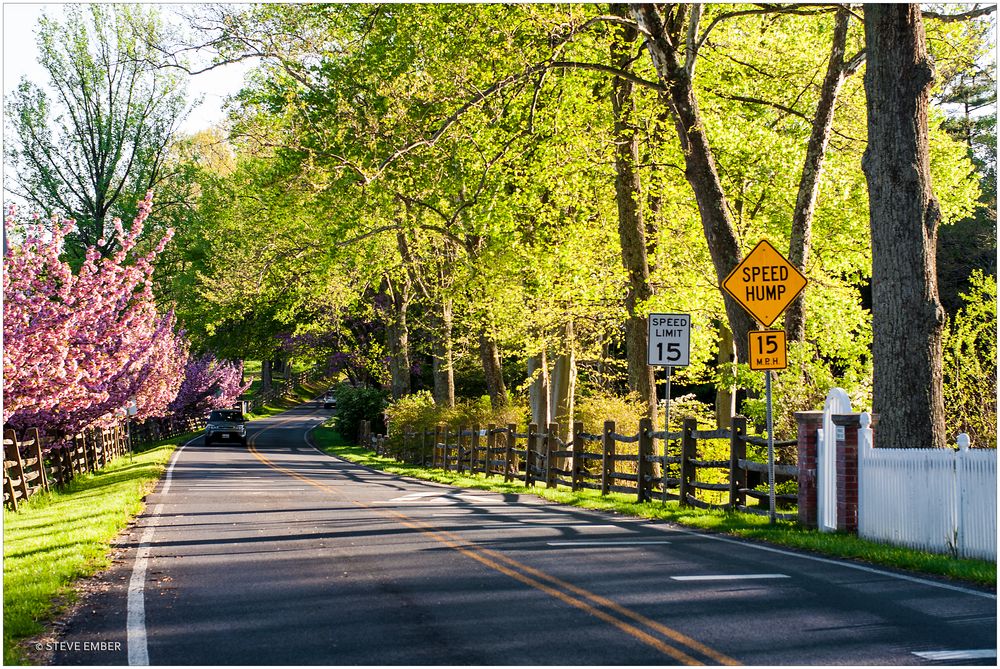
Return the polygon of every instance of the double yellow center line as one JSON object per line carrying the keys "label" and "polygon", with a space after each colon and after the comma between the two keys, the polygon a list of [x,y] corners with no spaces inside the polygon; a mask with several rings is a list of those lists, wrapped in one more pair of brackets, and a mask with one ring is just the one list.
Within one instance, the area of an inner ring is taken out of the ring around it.
{"label": "double yellow center line", "polygon": [[[456,551],[484,565],[603,621],[645,644],[683,664],[690,665],[714,664],[725,665],[738,665],[737,661],[680,632],[647,617],[609,599],[523,563],[499,552],[479,546],[451,532],[434,526],[391,509],[375,507],[346,497],[334,487],[271,461],[256,449],[256,440],[261,434],[296,419],[288,418],[257,432],[248,442],[248,448],[255,458],[268,467],[331,494],[352,505],[395,520]],[[704,659],[695,658],[692,654],[700,654]]]}

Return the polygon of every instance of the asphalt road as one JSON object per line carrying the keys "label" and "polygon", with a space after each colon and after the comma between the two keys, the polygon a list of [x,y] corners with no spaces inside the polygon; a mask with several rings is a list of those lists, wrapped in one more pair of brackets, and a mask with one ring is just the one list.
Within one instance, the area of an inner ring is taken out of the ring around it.
{"label": "asphalt road", "polygon": [[309,445],[307,432],[331,413],[313,402],[285,414],[251,424],[251,446],[204,446],[197,439],[176,455],[168,475],[147,501],[147,512],[122,543],[120,557],[63,630],[54,659],[59,664],[282,665],[458,665],[725,664],[786,665],[996,664],[996,594],[702,534],[662,524],[563,507],[531,497],[470,491],[394,477],[326,456]]}

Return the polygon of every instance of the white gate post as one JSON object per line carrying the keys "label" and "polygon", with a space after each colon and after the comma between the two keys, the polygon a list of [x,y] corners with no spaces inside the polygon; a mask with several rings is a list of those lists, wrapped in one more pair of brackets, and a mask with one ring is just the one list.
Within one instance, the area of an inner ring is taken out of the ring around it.
{"label": "white gate post", "polygon": [[817,471],[817,522],[820,532],[832,532],[837,530],[837,482],[836,459],[837,426],[833,424],[832,415],[837,414],[846,414],[852,412],[850,398],[842,388],[833,388],[829,392],[824,405],[823,427],[818,436]]}

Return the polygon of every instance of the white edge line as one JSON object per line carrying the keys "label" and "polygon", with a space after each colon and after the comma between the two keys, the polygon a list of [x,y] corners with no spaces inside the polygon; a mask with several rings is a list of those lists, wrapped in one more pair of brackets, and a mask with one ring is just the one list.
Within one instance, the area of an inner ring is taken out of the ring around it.
{"label": "white edge line", "polygon": [[[149,660],[145,620],[144,591],[149,552],[157,518],[162,510],[162,503],[155,506],[149,516],[149,523],[143,530],[138,546],[128,587],[127,602],[126,641],[129,666],[149,666]],[[165,475],[163,487],[159,494],[166,494],[170,488],[174,466],[184,448],[201,437],[200,435],[182,444],[173,454]]]}
{"label": "white edge line", "polygon": [[[996,594],[971,589],[939,582],[882,570],[842,560],[828,559],[791,551],[784,550],[750,542],[705,534],[685,529],[675,525],[667,526],[660,525],[660,530],[668,532],[676,532],[754,549],[848,568],[906,581],[953,591],[994,600],[998,599]],[[305,443],[321,454],[328,455],[318,448],[310,440],[309,433],[322,424],[318,423],[310,428],[304,433],[303,438]],[[594,516],[600,513],[591,510],[574,508],[575,513],[590,511]],[[561,506],[556,503],[550,506]],[[654,522],[653,527],[658,527]]]}
{"label": "white edge line", "polygon": [[660,528],[664,531],[681,533],[767,552],[838,566],[925,585],[949,590],[980,597],[996,600],[996,594],[976,590],[906,575],[895,573],[842,560],[829,559],[780,549],[750,542],[705,534],[685,529],[678,526]]}

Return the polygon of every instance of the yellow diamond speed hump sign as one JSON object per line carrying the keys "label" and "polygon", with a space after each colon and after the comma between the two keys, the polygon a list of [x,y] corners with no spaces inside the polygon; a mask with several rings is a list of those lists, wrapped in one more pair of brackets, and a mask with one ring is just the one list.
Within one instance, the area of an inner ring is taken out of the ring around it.
{"label": "yellow diamond speed hump sign", "polygon": [[803,274],[766,240],[762,240],[728,276],[723,282],[723,287],[744,309],[765,326],[769,327],[806,286],[807,280]]}

